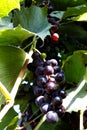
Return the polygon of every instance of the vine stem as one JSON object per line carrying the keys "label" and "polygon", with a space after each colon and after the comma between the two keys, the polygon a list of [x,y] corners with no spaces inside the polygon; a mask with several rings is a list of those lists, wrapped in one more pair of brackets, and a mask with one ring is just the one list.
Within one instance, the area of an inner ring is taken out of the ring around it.
{"label": "vine stem", "polygon": [[85,111],[81,110],[80,111],[80,130],[84,130],[83,123],[83,112]]}
{"label": "vine stem", "polygon": [[35,128],[34,130],[39,130],[40,126],[43,124],[46,119],[46,115],[44,115],[38,124]]}

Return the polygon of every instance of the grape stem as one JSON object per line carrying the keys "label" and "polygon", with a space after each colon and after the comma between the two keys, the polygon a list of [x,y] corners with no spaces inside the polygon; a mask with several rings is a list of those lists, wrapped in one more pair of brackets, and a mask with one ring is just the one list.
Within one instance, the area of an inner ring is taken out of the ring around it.
{"label": "grape stem", "polygon": [[44,115],[38,124],[35,128],[34,130],[39,130],[40,126],[43,124],[46,119],[46,115]]}

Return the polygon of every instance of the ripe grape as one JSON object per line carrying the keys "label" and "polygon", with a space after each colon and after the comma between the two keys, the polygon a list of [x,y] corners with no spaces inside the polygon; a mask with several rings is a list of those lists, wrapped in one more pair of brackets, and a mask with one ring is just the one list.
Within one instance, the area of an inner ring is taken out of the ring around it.
{"label": "ripe grape", "polygon": [[46,120],[50,123],[54,123],[58,122],[59,118],[57,113],[53,111],[48,111],[50,112],[47,112],[46,116]]}
{"label": "ripe grape", "polygon": [[55,112],[57,112],[59,117],[62,117],[64,115],[64,111],[60,108]]}
{"label": "ripe grape", "polygon": [[47,80],[46,76],[38,76],[37,79],[37,85],[41,87],[44,87],[46,85],[47,81]]}
{"label": "ripe grape", "polygon": [[32,54],[32,58],[35,59],[39,57],[41,55],[36,51]]}
{"label": "ripe grape", "polygon": [[52,82],[48,82],[46,85],[46,91],[47,93],[51,93],[55,90],[57,89],[56,84]]}
{"label": "ripe grape", "polygon": [[43,103],[40,108],[41,112],[44,113],[44,114],[48,112],[50,105],[49,103]]}
{"label": "ripe grape", "polygon": [[65,91],[64,90],[60,90],[59,95],[64,99],[67,95]]}
{"label": "ripe grape", "polygon": [[57,96],[53,98],[52,102],[54,106],[60,106],[62,103],[62,98],[58,96]]}
{"label": "ripe grape", "polygon": [[35,100],[35,102],[37,106],[41,106],[44,102],[44,96],[38,96]]}
{"label": "ripe grape", "polygon": [[48,65],[46,67],[45,65],[44,72],[45,75],[50,75],[54,73],[54,70],[52,66]]}
{"label": "ripe grape", "polygon": [[40,87],[36,86],[34,88],[34,94],[35,96],[39,96],[44,94],[44,89]]}
{"label": "ripe grape", "polygon": [[61,83],[66,80],[65,79],[64,73],[60,72],[61,73],[57,73],[55,77],[55,78],[58,83]]}
{"label": "ripe grape", "polygon": [[43,75],[44,70],[43,66],[38,66],[35,71],[36,76]]}

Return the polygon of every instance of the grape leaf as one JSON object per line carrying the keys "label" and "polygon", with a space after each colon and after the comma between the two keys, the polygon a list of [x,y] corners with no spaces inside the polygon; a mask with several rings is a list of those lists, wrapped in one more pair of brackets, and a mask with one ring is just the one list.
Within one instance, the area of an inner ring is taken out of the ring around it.
{"label": "grape leaf", "polygon": [[0,30],[6,28],[13,28],[13,25],[11,21],[11,15],[8,16],[0,18]]}
{"label": "grape leaf", "polygon": [[67,82],[76,83],[78,83],[80,80],[81,82],[81,80],[83,77],[85,73],[85,69],[86,71],[85,66],[85,65],[87,62],[87,53],[86,55],[87,52],[85,51],[76,51],[72,54],[74,55],[69,56],[66,60],[63,67],[65,74],[65,75]]}
{"label": "grape leaf", "polygon": [[[79,17],[77,18],[82,17],[80,16],[87,12],[87,5],[85,4],[83,5],[82,5],[74,7],[68,7],[63,16],[63,19],[68,18],[72,20],[75,20],[75,16],[76,18]],[[74,17],[74,18],[73,19],[73,17]],[[83,20],[84,20],[84,19],[83,18]]]}
{"label": "grape leaf", "polygon": [[71,7],[76,6],[83,4],[87,3],[86,2],[86,0],[62,0],[64,1],[60,0],[51,0],[51,2],[53,6],[56,10],[62,10],[62,11],[67,9],[67,7]]}
{"label": "grape leaf", "polygon": [[19,9],[20,9],[20,2],[19,4],[20,0],[1,0],[0,3],[0,17],[6,16],[10,13],[9,12],[16,8]]}
{"label": "grape leaf", "polygon": [[[6,126],[8,126],[15,116],[16,117],[17,117],[17,113],[15,112],[13,108],[12,107],[4,117],[0,123],[0,129],[3,130],[4,130]],[[13,130],[13,129],[12,128],[12,130]]]}
{"label": "grape leaf", "polygon": [[49,32],[49,28],[52,26],[48,23],[47,18],[47,9],[46,7],[42,8],[36,7],[37,6],[32,6],[29,8],[23,8],[19,11],[15,11],[14,13],[13,22],[14,26],[18,26],[19,24],[24,28],[28,30],[37,34],[40,38],[44,39],[45,36],[50,34]]}
{"label": "grape leaf", "polygon": [[[15,47],[7,46],[0,46],[0,82],[2,82],[2,84],[6,87],[8,91],[11,91],[12,88],[21,69],[21,68],[23,65],[25,61],[26,57],[26,53],[21,49]],[[4,104],[4,98],[1,92],[0,93],[0,106],[3,102]]]}
{"label": "grape leaf", "polygon": [[30,37],[36,35],[34,33],[30,32],[25,29],[24,29],[20,26],[18,26],[18,27],[10,29],[4,28],[6,29],[0,30],[0,45],[10,45],[21,46],[22,42],[26,39]]}

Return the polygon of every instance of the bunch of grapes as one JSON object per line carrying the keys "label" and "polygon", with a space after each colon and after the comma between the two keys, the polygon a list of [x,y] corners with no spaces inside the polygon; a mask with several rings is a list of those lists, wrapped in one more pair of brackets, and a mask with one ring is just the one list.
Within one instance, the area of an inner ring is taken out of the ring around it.
{"label": "bunch of grapes", "polygon": [[62,104],[63,100],[66,96],[66,92],[63,90],[61,90],[61,86],[65,83],[65,78],[64,73],[62,69],[58,64],[57,60],[55,59],[45,60],[47,59],[42,57],[44,57],[43,54],[37,53],[39,52],[34,52],[32,56],[33,60],[33,62],[29,64],[28,65],[28,69],[33,71],[35,78],[34,87],[33,91],[35,96],[35,102],[38,107],[39,107],[41,112],[45,114],[46,114],[46,120],[51,123],[54,123],[58,121],[59,117],[62,117],[64,115],[65,111],[65,110]]}

